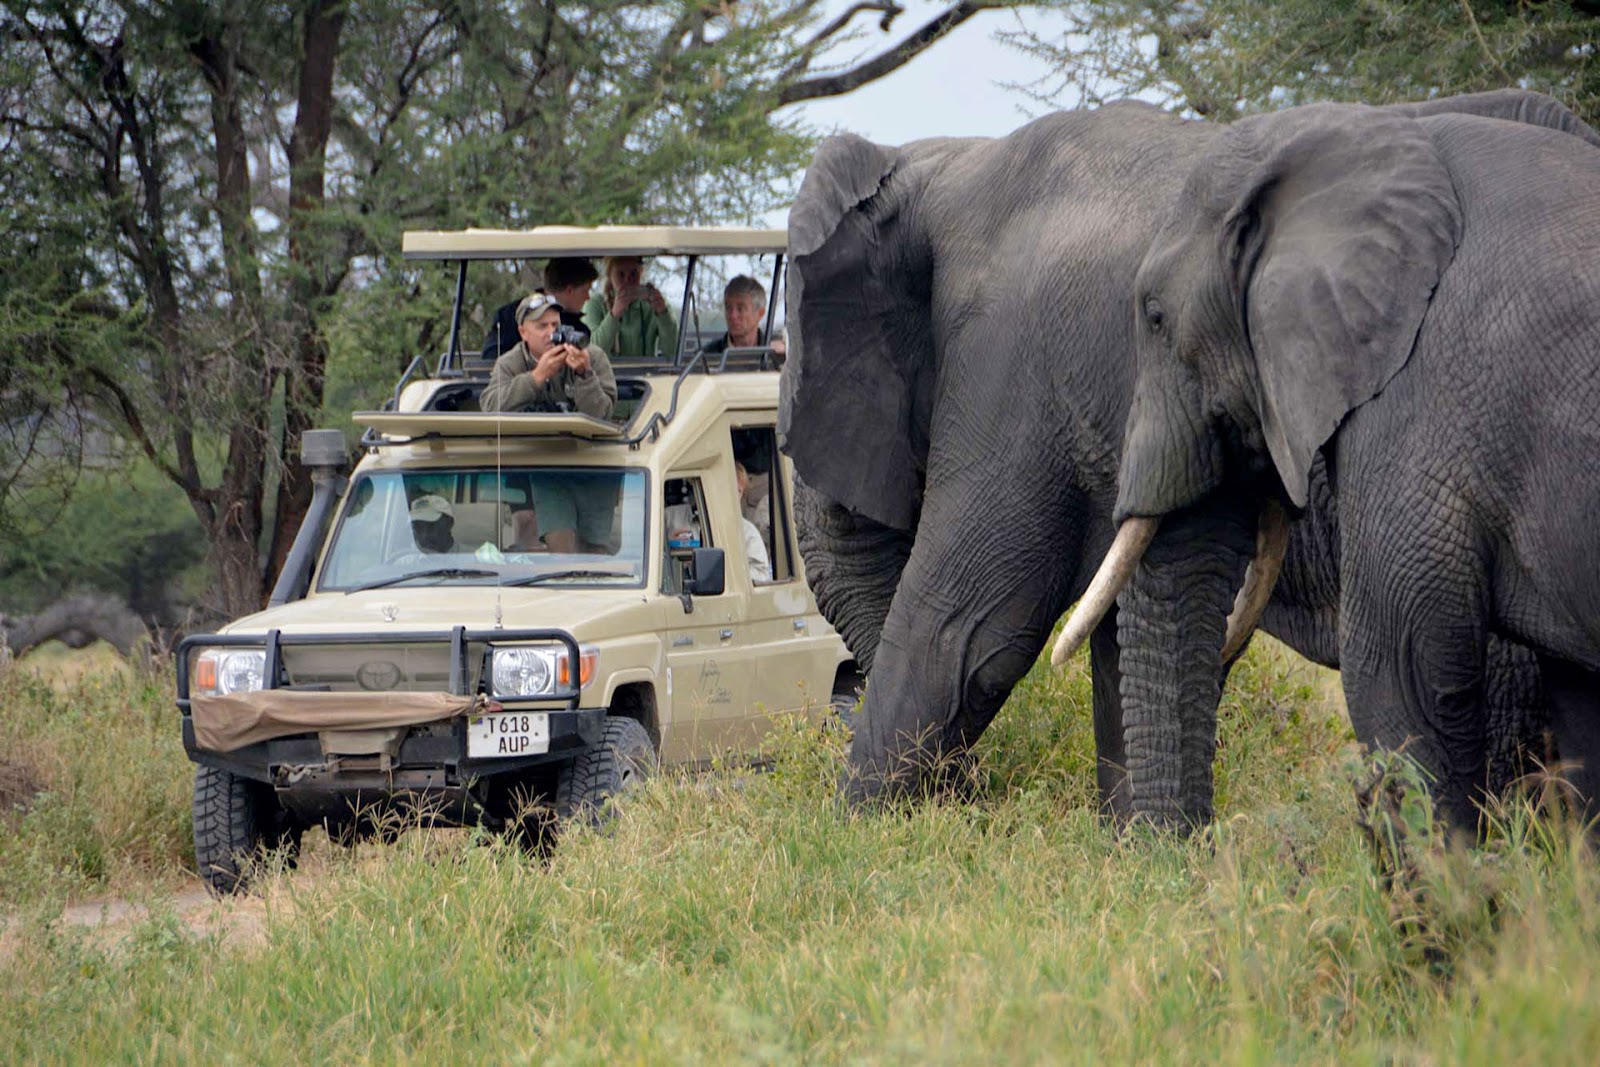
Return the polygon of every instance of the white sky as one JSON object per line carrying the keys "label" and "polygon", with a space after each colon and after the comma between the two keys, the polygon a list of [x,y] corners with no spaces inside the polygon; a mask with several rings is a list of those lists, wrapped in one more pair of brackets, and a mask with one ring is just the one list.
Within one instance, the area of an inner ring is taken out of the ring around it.
{"label": "white sky", "polygon": [[[978,13],[893,73],[844,96],[792,105],[785,113],[798,116],[819,133],[853,132],[881,144],[898,144],[933,136],[1001,136],[1051,108],[1031,98],[1019,86],[1029,86],[1053,73],[1047,65],[998,39],[998,32],[1026,28],[1054,41],[1065,33],[1065,20],[1058,14],[1033,10],[986,10]],[[856,17],[857,38],[825,54],[825,62],[844,68],[877,55],[938,15],[949,3],[926,0],[902,0],[906,9],[886,35],[868,12]],[[762,222],[779,227],[786,225],[786,209],[769,213]],[[831,9],[841,12],[849,3],[836,0]],[[1072,106],[1069,99],[1054,106]]]}
{"label": "white sky", "polygon": [[[1049,39],[1060,39],[1066,24],[1059,14],[1034,10],[989,10],[979,12],[937,43],[888,76],[844,96],[794,105],[788,113],[797,113],[820,132],[853,132],[883,144],[896,144],[931,136],[998,135],[1012,130],[1048,108],[1007,83],[1026,85],[1052,73],[1046,65],[995,38],[998,31],[1021,29],[1023,25]],[[875,55],[932,19],[949,4],[924,0],[903,0],[906,10],[885,35],[868,12],[858,15],[854,24],[861,32],[857,39],[825,56],[830,63],[845,64]]]}

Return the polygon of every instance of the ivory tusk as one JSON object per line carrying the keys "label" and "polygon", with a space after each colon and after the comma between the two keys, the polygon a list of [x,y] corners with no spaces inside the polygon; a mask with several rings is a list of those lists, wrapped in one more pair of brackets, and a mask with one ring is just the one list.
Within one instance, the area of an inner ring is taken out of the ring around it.
{"label": "ivory tusk", "polygon": [[1106,556],[1084,594],[1077,603],[1052,651],[1051,664],[1060,667],[1089,636],[1131,578],[1140,560],[1155,535],[1161,519],[1148,517],[1132,517],[1123,522]]}
{"label": "ivory tusk", "polygon": [[1234,607],[1229,616],[1221,658],[1225,664],[1241,650],[1258,623],[1280,574],[1287,547],[1289,530],[1287,514],[1281,503],[1274,498],[1264,503],[1259,516],[1255,557],[1247,569],[1243,586],[1237,595]]}

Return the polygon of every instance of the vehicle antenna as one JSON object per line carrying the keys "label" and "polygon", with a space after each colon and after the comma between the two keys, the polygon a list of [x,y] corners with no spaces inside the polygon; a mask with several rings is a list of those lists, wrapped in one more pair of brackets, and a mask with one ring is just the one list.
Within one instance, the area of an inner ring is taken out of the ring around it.
{"label": "vehicle antenna", "polygon": [[[502,509],[508,506],[505,502],[502,463],[502,439],[501,430],[504,412],[496,411],[496,430],[495,449],[496,467],[495,498],[494,520],[492,526],[497,550],[503,533],[501,519]],[[496,568],[496,591],[494,609],[494,629],[503,629],[502,594],[502,586],[504,574],[503,561],[501,566]]]}

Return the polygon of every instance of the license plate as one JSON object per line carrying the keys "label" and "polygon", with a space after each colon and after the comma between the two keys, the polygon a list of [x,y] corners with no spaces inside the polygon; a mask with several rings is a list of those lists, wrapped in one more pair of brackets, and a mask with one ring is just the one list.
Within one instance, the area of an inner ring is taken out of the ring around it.
{"label": "license plate", "polygon": [[468,758],[518,757],[548,752],[550,740],[548,712],[503,712],[470,717],[467,729]]}

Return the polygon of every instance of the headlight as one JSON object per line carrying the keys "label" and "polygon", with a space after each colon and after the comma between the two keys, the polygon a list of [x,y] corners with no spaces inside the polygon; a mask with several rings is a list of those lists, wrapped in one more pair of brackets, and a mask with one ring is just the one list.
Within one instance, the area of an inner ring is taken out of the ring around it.
{"label": "headlight", "polygon": [[[493,696],[504,698],[528,698],[552,695],[558,687],[570,685],[571,673],[566,649],[558,646],[532,646],[493,649],[491,689]],[[580,651],[579,690],[586,688],[595,676],[598,657],[597,650],[583,647]]]}
{"label": "headlight", "polygon": [[262,690],[264,681],[266,655],[264,649],[209,649],[202,653],[196,664],[194,689],[198,694],[213,696]]}

